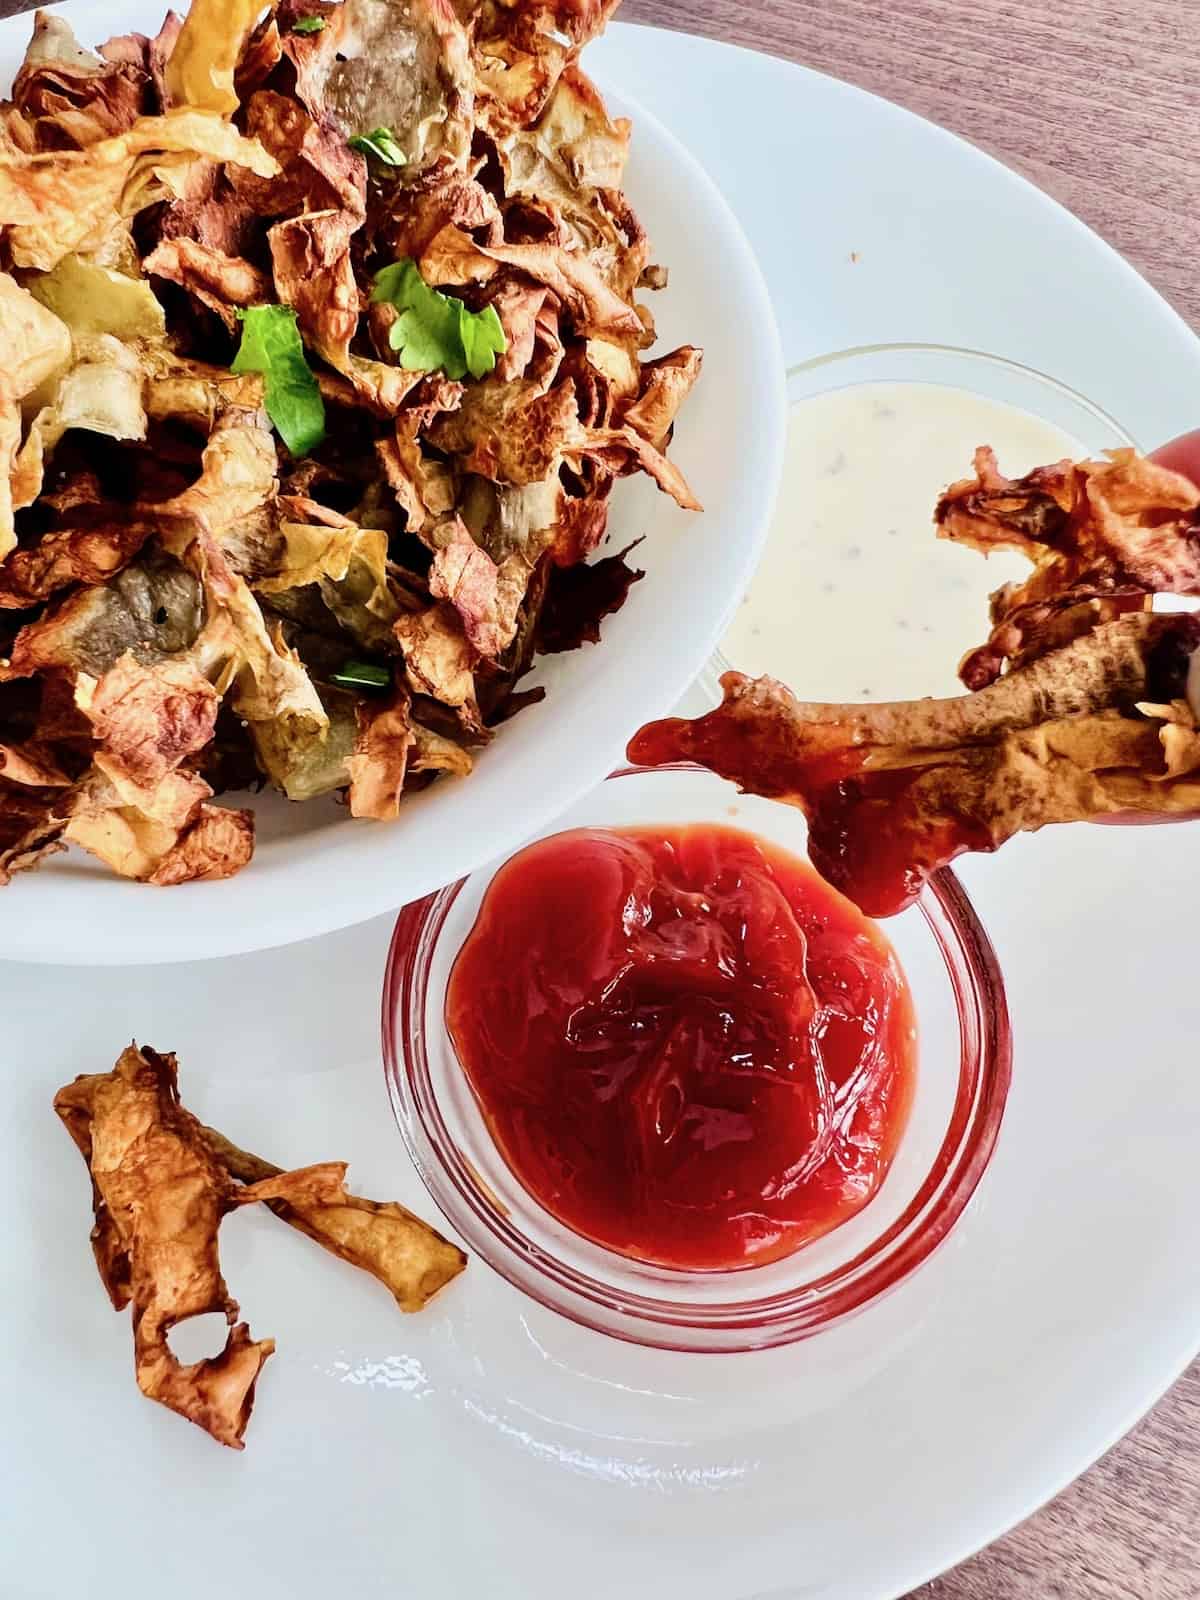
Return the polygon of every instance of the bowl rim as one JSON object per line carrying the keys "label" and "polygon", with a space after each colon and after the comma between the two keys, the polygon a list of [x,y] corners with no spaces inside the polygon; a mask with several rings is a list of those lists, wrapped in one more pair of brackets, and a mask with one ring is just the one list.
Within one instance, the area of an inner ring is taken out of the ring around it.
{"label": "bowl rim", "polygon": [[[958,878],[946,867],[932,876],[917,903],[947,969],[959,1026],[959,1078],[949,1122],[931,1166],[900,1216],[850,1259],[803,1283],[756,1299],[716,1300],[697,1305],[607,1284],[602,1278],[564,1261],[527,1237],[489,1190],[451,1134],[432,1084],[425,1021],[431,965],[448,918],[469,876],[402,908],[391,936],[381,995],[381,1027],[385,1080],[392,1109],[412,1162],[434,1202],[472,1251],[531,1299],[585,1327],[638,1344],[680,1352],[733,1353],[781,1345],[816,1334],[860,1310],[907,1279],[943,1243],[967,1207],[995,1150],[1011,1080],[1012,1036],[1003,977],[991,942]],[[707,1280],[746,1281],[747,1273],[700,1274],[655,1268],[655,1283]],[[619,767],[605,782],[657,772],[704,772],[689,762],[659,768]],[[479,870],[491,876],[515,851]]]}
{"label": "bowl rim", "polygon": [[[892,360],[943,359],[1009,375],[1019,381],[1053,393],[1089,415],[1119,438],[1121,445],[1140,450],[1144,448],[1121,421],[1079,389],[1037,367],[985,349],[933,341],[911,340],[873,341],[824,351],[788,365],[785,375],[789,412],[799,400],[815,397],[841,385],[834,382],[798,397],[793,392],[801,379],[828,372],[835,380],[840,366],[872,360],[888,364]],[[917,376],[897,380],[890,374],[879,378],[864,376],[851,381],[861,384],[892,381],[944,382],[947,387],[962,387],[951,379],[933,380]]]}

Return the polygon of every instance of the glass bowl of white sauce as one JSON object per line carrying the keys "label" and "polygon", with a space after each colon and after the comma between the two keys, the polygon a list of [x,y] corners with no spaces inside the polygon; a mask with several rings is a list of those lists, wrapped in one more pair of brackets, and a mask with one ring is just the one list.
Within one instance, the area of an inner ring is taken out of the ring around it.
{"label": "glass bowl of white sauce", "polygon": [[932,519],[937,498],[950,483],[971,475],[975,446],[992,445],[1003,473],[1012,477],[1065,457],[1079,458],[1135,442],[1121,424],[1078,392],[1037,371],[986,353],[935,345],[893,344],[854,348],[807,361],[788,372],[789,430],[783,478],[763,559],[700,686],[707,696],[726,668],[778,677],[806,701],[894,700],[963,692],[955,674],[960,657],[988,633],[988,595],[1002,583],[1028,574],[1028,562],[1013,553],[988,557],[936,537]]}

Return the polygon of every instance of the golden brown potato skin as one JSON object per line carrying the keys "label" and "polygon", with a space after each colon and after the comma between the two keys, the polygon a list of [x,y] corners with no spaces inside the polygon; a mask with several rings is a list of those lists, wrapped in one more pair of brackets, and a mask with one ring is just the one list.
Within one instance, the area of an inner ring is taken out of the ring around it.
{"label": "golden brown potato skin", "polygon": [[[406,792],[447,773],[465,778],[496,727],[543,693],[516,687],[537,655],[590,641],[635,580],[630,568],[593,570],[617,479],[643,473],[685,509],[700,505],[667,453],[676,416],[699,375],[703,353],[692,343],[646,360],[656,335],[646,296],[667,280],[621,187],[632,134],[577,66],[581,47],[604,26],[616,0],[505,0],[505,4],[280,2],[263,18],[242,0],[194,0],[185,21],[82,51],[61,17],[41,16],[0,126],[0,323],[0,739],[14,772],[48,758],[64,782],[0,781],[0,884],[70,843],[89,850],[117,874],[155,887],[231,876],[252,860],[253,816],[217,803],[221,788],[266,782],[298,804],[336,796],[355,817],[395,820]],[[88,725],[93,691],[128,657],[143,676],[150,745],[170,746],[171,674],[201,675],[217,697],[210,735],[150,782],[113,776],[125,759],[115,729]],[[27,711],[36,695],[71,701],[83,724],[65,737]]]}
{"label": "golden brown potato skin", "polygon": [[[1200,729],[1182,693],[1187,655],[1200,641],[1200,621],[1190,616],[1137,614],[1109,623],[979,690],[957,698],[865,706],[803,703],[773,679],[724,675],[724,703],[696,720],[668,719],[645,726],[629,744],[629,759],[650,766],[693,760],[751,792],[798,805],[810,820],[809,851],[816,868],[871,916],[891,915],[913,902],[929,874],[967,850],[991,851],[1021,830],[1127,812],[1168,815],[1200,810]],[[1173,691],[1165,704],[1153,699],[1165,689]]]}
{"label": "golden brown potato skin", "polygon": [[[132,1044],[123,1051],[111,1073],[80,1076],[56,1094],[53,1106],[83,1157],[92,1179],[94,1221],[91,1240],[100,1277],[115,1309],[132,1308],[136,1378],[143,1393],[194,1422],[222,1444],[241,1450],[259,1373],[275,1347],[273,1339],[253,1341],[220,1271],[217,1234],[224,1215],[241,1205],[263,1201],[274,1214],[347,1262],[376,1276],[404,1311],[416,1311],[464,1269],[466,1256],[398,1203],[369,1201],[346,1192],[344,1163],[328,1163],[287,1172],[239,1149],[214,1130],[206,1128],[179,1102],[176,1057]],[[212,1311],[223,1313],[230,1328],[220,1354],[185,1365],[171,1351],[167,1335],[182,1321]]]}

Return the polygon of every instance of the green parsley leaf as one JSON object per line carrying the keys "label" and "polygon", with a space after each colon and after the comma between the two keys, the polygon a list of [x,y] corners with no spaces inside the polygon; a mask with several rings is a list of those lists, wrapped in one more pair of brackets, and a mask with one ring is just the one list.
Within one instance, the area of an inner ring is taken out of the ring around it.
{"label": "green parsley leaf", "polygon": [[508,348],[503,329],[494,307],[489,305],[481,312],[471,312],[461,300],[427,286],[412,259],[405,258],[377,272],[371,297],[373,303],[390,303],[401,313],[388,334],[391,347],[400,353],[400,366],[409,371],[431,371],[440,368],[450,379],[460,379],[468,373],[478,379],[495,369],[496,356]]}
{"label": "green parsley leaf", "polygon": [[466,373],[466,361],[460,334],[459,302],[430,288],[425,282],[412,259],[406,258],[383,269],[375,277],[371,301],[391,303],[401,314],[393,325],[389,336],[391,347],[400,353],[402,368],[413,371],[428,371],[442,368],[450,378],[460,378]]}
{"label": "green parsley leaf", "polygon": [[351,136],[347,142],[350,147],[365,155],[374,157],[386,165],[395,167],[405,165],[407,159],[403,150],[397,142],[391,129],[385,126],[380,126],[367,133],[362,133]]}
{"label": "green parsley leaf", "polygon": [[473,313],[460,301],[459,331],[468,370],[474,378],[480,378],[494,370],[497,355],[504,353],[507,347],[504,331],[494,305],[488,304],[481,312]]}
{"label": "green parsley leaf", "polygon": [[322,16],[310,15],[301,17],[293,23],[291,31],[300,34],[308,35],[322,32],[327,24]]}
{"label": "green parsley leaf", "polygon": [[348,689],[363,689],[374,692],[388,688],[391,683],[391,674],[387,669],[373,664],[350,660],[345,663],[342,668],[330,674],[330,682]]}
{"label": "green parsley leaf", "polygon": [[291,454],[298,457],[307,453],[323,440],[325,430],[324,407],[317,382],[306,360],[293,309],[280,305],[262,305],[237,311],[243,328],[239,348],[231,367],[235,373],[256,372],[264,375],[264,399],[267,412]]}

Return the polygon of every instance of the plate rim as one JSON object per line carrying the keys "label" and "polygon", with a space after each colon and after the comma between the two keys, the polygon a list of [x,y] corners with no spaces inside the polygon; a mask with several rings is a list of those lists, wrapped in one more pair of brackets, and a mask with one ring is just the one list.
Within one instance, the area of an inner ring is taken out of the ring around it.
{"label": "plate rim", "polygon": [[[931,1567],[924,1561],[914,1564],[898,1589],[892,1579],[870,1589],[860,1584],[851,1590],[816,1587],[824,1600],[892,1600],[963,1561],[1004,1534],[1086,1470],[1135,1424],[1179,1376],[1196,1354],[1200,1343],[1200,1329],[1183,1339],[1158,1341],[1163,1345],[1163,1358],[1157,1365],[1159,1376],[1148,1385],[1137,1386],[1139,1395],[1121,1406],[1115,1422],[1099,1431],[1087,1447],[1085,1460],[1060,1446],[1061,1461],[1036,1490],[1012,1495],[1005,1511],[978,1518],[990,1531],[968,1533],[965,1543],[949,1539],[929,1541],[940,1552],[927,1558],[937,1563]],[[1064,214],[1087,238],[1090,251],[1098,247],[1116,260],[1125,275],[1127,291],[1136,292],[1142,304],[1172,326],[1174,336],[1184,335],[1193,364],[1200,365],[1200,341],[1179,314],[1116,249],[1059,203],[977,146],[880,96],[843,84],[844,91],[884,104],[959,144],[1035,195],[1040,203]],[[785,1583],[783,1587],[769,1590],[769,1600],[795,1600],[814,1595],[814,1589],[798,1590]],[[712,40],[701,40],[707,47],[757,57],[760,53]],[[827,79],[828,75],[776,58],[766,58],[778,66]],[[616,26],[622,30],[636,28],[652,34],[668,31],[624,22]],[[1167,1345],[1177,1351],[1186,1344],[1186,1352],[1175,1367],[1167,1353]],[[754,1600],[768,1600],[761,1587],[755,1592]]]}

